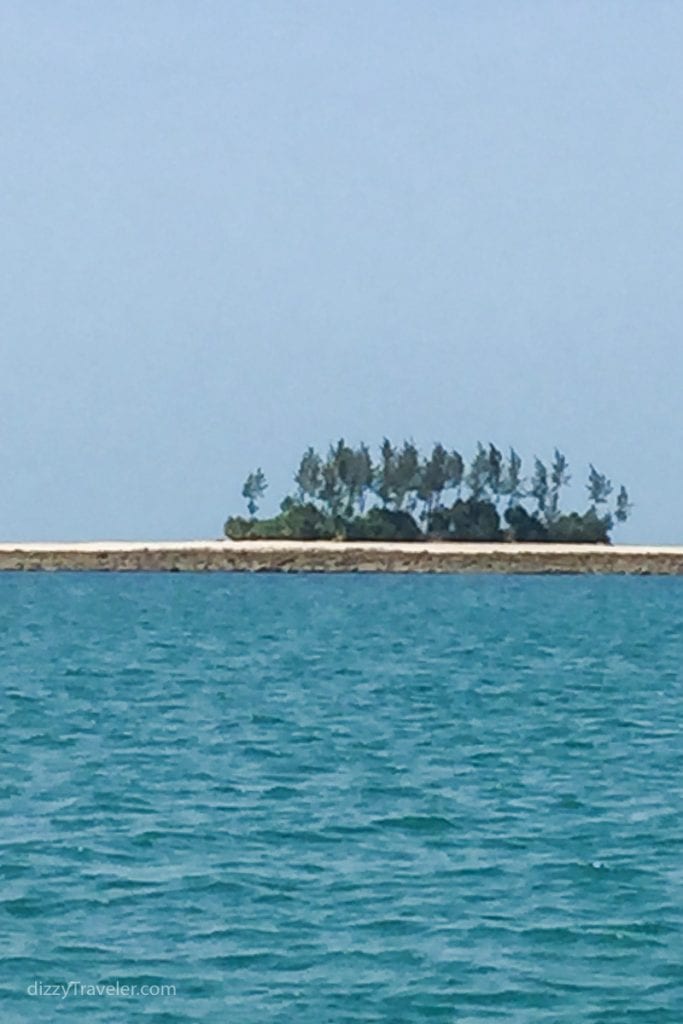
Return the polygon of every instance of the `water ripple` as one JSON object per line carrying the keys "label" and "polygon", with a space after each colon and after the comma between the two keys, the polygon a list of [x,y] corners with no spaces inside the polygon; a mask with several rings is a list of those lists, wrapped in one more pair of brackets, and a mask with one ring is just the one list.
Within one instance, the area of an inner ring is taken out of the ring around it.
{"label": "water ripple", "polygon": [[[2,1022],[74,1020],[285,1024],[441,1022],[515,1024],[679,1024],[683,1017],[683,739],[683,580],[587,578],[62,575],[1,575],[3,633],[0,639],[0,894]],[[95,984],[175,985],[175,995],[32,997],[30,984],[72,981]]]}

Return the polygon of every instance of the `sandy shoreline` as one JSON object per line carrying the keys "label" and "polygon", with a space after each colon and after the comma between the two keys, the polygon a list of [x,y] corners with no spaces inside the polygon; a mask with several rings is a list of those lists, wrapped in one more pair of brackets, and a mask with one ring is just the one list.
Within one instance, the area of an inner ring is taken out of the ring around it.
{"label": "sandy shoreline", "polygon": [[5,542],[0,544],[0,570],[87,571],[91,570],[114,571],[351,572],[435,572],[560,573],[617,573],[683,575],[683,546],[663,547],[656,546],[426,542],[398,543],[316,541],[266,541],[192,540],[188,541]]}

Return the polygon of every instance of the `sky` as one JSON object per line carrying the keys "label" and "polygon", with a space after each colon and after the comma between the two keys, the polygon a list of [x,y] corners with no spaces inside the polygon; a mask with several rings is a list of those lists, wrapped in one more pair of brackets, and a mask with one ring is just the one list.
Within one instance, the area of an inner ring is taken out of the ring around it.
{"label": "sky", "polygon": [[424,447],[439,439],[469,455],[478,439],[546,458],[559,446],[571,462],[575,503],[583,507],[588,461],[628,488],[636,508],[615,540],[683,544],[683,477],[679,445],[683,434],[683,5],[677,2],[388,0],[236,3],[225,0],[113,0],[105,3],[0,0],[0,246],[0,540],[151,539],[218,537],[227,514],[242,511],[241,486],[248,471],[262,465],[270,484],[266,510],[277,508],[306,445],[411,438]]}

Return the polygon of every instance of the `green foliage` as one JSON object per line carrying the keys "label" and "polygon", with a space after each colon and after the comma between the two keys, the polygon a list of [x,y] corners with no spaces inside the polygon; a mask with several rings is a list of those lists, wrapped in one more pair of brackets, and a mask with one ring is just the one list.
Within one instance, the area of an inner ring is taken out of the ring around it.
{"label": "green foliage", "polygon": [[587,488],[591,502],[595,506],[606,503],[613,490],[612,484],[606,476],[598,472],[591,463]]}
{"label": "green foliage", "polygon": [[487,483],[488,487],[496,503],[504,487],[504,472],[502,452],[494,445],[490,443],[488,453],[488,460]]}
{"label": "green foliage", "polygon": [[373,485],[374,475],[374,469],[369,447],[363,443],[353,452],[352,469],[352,492],[353,500],[357,499],[361,514],[364,512],[367,494]]}
{"label": "green foliage", "polygon": [[546,510],[549,492],[549,487],[547,470],[543,462],[539,459],[535,457],[534,466],[534,472],[531,484],[530,495],[535,498],[538,512],[541,516],[545,514]]}
{"label": "green foliage", "polygon": [[280,516],[268,519],[247,519],[238,516],[229,518],[226,522],[224,529],[226,536],[233,540],[283,539],[284,535]]}
{"label": "green foliage", "polygon": [[335,535],[334,523],[319,508],[311,503],[301,503],[291,498],[286,498],[282,504],[280,514],[269,519],[256,520],[239,517],[230,517],[225,524],[224,531],[229,538],[235,540],[289,539],[309,540],[332,539]]}
{"label": "green foliage", "polygon": [[593,507],[583,515],[573,512],[567,515],[560,515],[548,528],[548,540],[557,543],[609,543],[609,534],[612,527],[611,515],[599,516]]}
{"label": "green foliage", "polygon": [[224,525],[224,534],[229,538],[236,541],[248,539],[251,528],[254,526],[254,520],[239,516],[230,516],[226,521]]}
{"label": "green foliage", "polygon": [[311,540],[320,539],[332,539],[336,534],[334,522],[322,511],[312,503],[301,503],[286,498],[281,507],[281,514],[277,518],[281,524],[281,531],[280,535],[289,539]]}
{"label": "green foliage", "polygon": [[465,500],[458,498],[450,508],[437,509],[431,516],[428,522],[428,534],[433,537],[457,541],[492,541],[500,539],[500,518],[495,505],[490,501],[471,498]]}
{"label": "green foliage", "polygon": [[446,471],[447,478],[446,487],[455,489],[459,492],[463,480],[464,472],[464,462],[458,450],[454,450],[447,456]]}
{"label": "green foliage", "polygon": [[[423,457],[410,439],[396,447],[385,437],[375,465],[368,445],[351,446],[342,438],[330,447],[324,460],[311,446],[304,452],[295,475],[296,497],[284,498],[279,515],[258,521],[255,516],[268,484],[261,468],[249,474],[242,489],[250,517],[233,516],[226,521],[225,534],[233,539],[319,539],[416,540],[423,536],[468,541],[513,540],[531,542],[607,543],[613,524],[626,522],[632,507],[625,487],[620,488],[611,511],[608,502],[613,492],[612,483],[591,464],[588,485],[590,505],[586,512],[561,513],[560,492],[570,481],[567,458],[556,448],[549,468],[537,457],[529,486],[522,476],[522,459],[512,447],[506,459],[498,447],[479,443],[468,468],[459,452],[436,441],[427,457]],[[501,497],[506,498],[505,527],[502,531],[498,507]],[[418,527],[416,508],[425,529]],[[529,498],[534,502],[532,511],[527,503]]]}
{"label": "green foliage", "polygon": [[340,476],[339,453],[339,446],[335,448],[330,448],[327,459],[321,469],[321,477],[322,481],[319,493],[319,498],[330,514],[334,518],[339,516],[344,502],[344,487]]}
{"label": "green foliage", "polygon": [[250,516],[254,517],[258,509],[258,503],[264,495],[267,488],[267,484],[265,476],[260,467],[254,472],[249,473],[244,483],[242,490],[242,495],[247,501],[247,505]]}
{"label": "green foliage", "polygon": [[[419,472],[420,464],[419,453],[413,442],[405,441],[397,456],[395,473],[393,494],[396,510],[401,510],[406,499],[412,492],[416,491],[419,485]],[[410,508],[414,508],[415,503],[414,499],[408,503]]]}
{"label": "green foliage", "polygon": [[569,472],[568,462],[564,455],[556,448],[550,474],[550,489],[546,517],[550,521],[554,520],[560,515],[559,498],[561,488],[569,483],[571,478]]}
{"label": "green foliage", "polygon": [[628,494],[626,488],[622,485],[617,495],[616,506],[614,516],[619,523],[623,523],[628,519],[633,505],[629,502]]}
{"label": "green foliage", "polygon": [[353,472],[354,468],[354,452],[345,442],[343,438],[338,441],[336,447],[330,451],[330,460],[334,467],[340,490],[340,508],[332,508],[333,514],[338,515],[341,507],[345,516],[352,514],[355,497]]}
{"label": "green foliage", "polygon": [[485,494],[489,480],[490,471],[489,456],[487,451],[481,443],[478,443],[476,454],[471,464],[469,472],[466,478],[466,482],[470,489],[472,499],[478,501],[482,499]]}
{"label": "green foliage", "polygon": [[556,448],[551,469],[551,484],[554,491],[558,491],[564,486],[568,485],[571,479],[568,462],[563,453]]}
{"label": "green foliage", "polygon": [[449,454],[442,444],[438,443],[434,446],[431,456],[420,465],[417,474],[417,485],[416,492],[419,499],[425,503],[425,515],[429,516],[434,506],[440,504],[441,496],[449,481]]}
{"label": "green foliage", "polygon": [[319,454],[310,446],[303,455],[297,472],[295,476],[295,481],[299,489],[300,500],[311,499],[317,499],[322,485],[322,461]]}
{"label": "green foliage", "polygon": [[501,489],[501,494],[507,496],[509,505],[511,506],[518,503],[524,496],[523,482],[521,474],[522,462],[521,458],[513,448],[510,448],[509,455],[505,469]]}
{"label": "green foliage", "polygon": [[374,507],[366,515],[357,517],[347,524],[346,539],[353,540],[398,541],[411,541],[420,539],[422,535],[419,527],[414,519],[408,512],[401,510],[393,510],[381,507]]}
{"label": "green foliage", "polygon": [[542,520],[536,515],[531,514],[521,505],[512,505],[505,511],[504,518],[509,527],[508,535],[511,540],[518,542],[541,542],[548,540],[548,531]]}
{"label": "green foliage", "polygon": [[405,441],[400,449],[394,447],[386,437],[380,449],[380,461],[375,474],[375,492],[385,508],[391,505],[398,511],[402,509],[407,498],[413,493],[413,497],[407,502],[409,510],[414,508],[416,495],[420,486],[420,464],[419,453],[413,442]]}
{"label": "green foliage", "polygon": [[393,494],[396,459],[396,452],[390,441],[385,437],[382,443],[380,451],[380,461],[375,474],[375,488],[377,494],[385,508],[389,503]]}

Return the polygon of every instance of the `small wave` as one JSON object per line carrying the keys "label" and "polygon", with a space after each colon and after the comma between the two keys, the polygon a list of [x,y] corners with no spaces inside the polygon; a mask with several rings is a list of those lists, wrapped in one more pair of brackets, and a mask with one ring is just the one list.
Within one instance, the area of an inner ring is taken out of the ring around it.
{"label": "small wave", "polygon": [[378,828],[393,829],[416,833],[442,833],[452,830],[455,826],[451,819],[438,815],[405,815],[397,817],[386,817],[372,820],[372,824]]}

